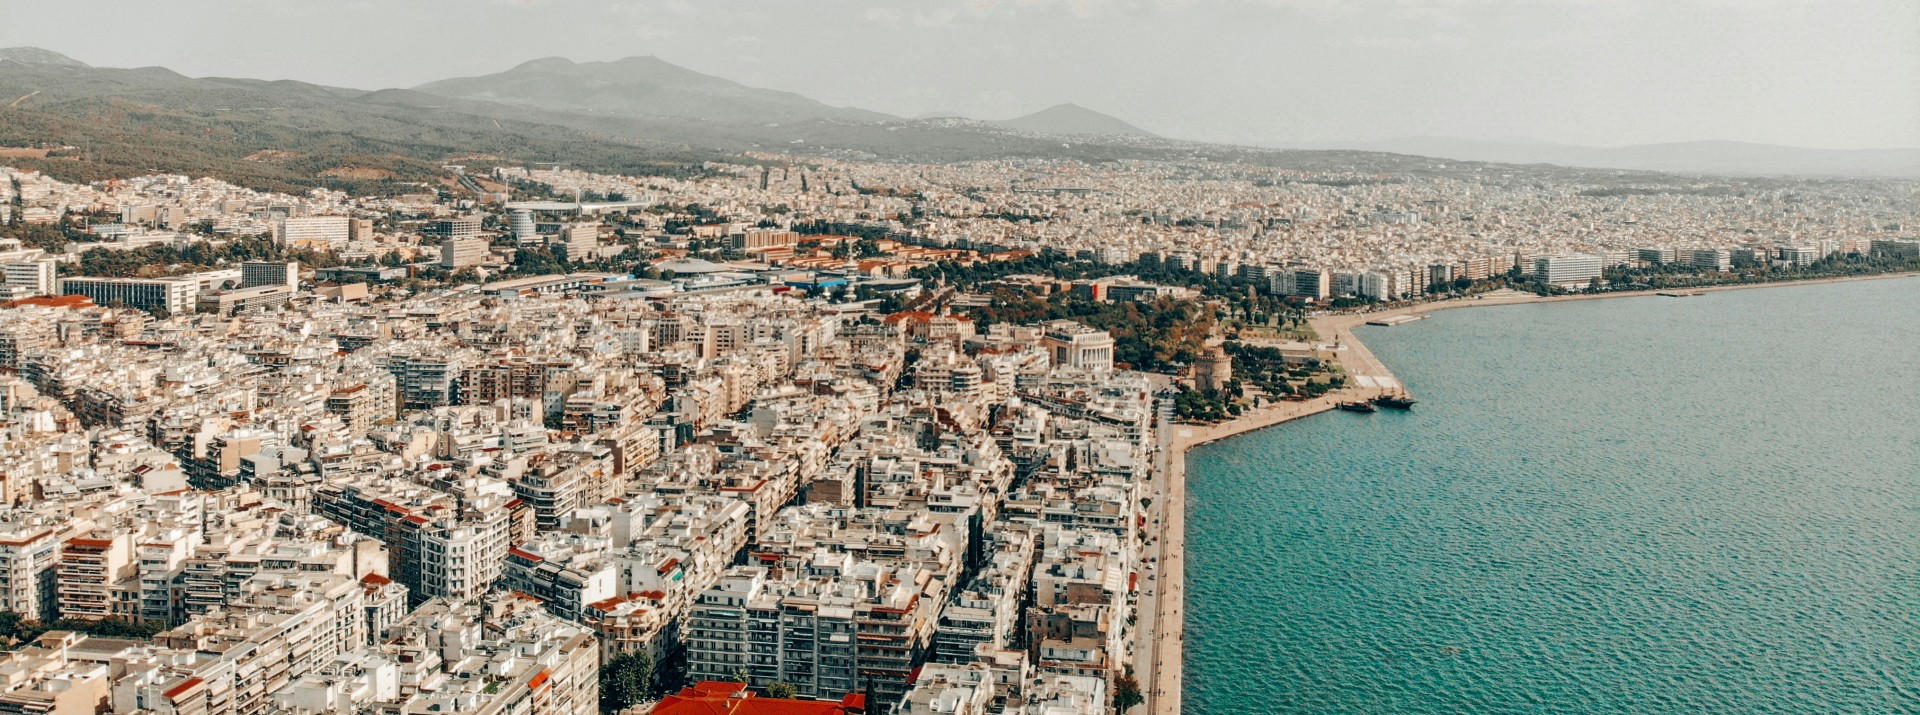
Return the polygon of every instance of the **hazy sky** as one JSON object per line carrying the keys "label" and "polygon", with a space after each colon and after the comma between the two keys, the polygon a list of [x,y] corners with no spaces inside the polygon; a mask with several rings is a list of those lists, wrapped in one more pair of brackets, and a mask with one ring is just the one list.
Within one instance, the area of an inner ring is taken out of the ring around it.
{"label": "hazy sky", "polygon": [[980,118],[1006,118],[1071,100],[1173,137],[1247,142],[1300,143],[1432,135],[1487,139],[1518,138],[1593,145],[1723,139],[1833,148],[1920,146],[1920,0],[897,0],[388,0],[345,2],[318,0],[0,0],[0,46],[39,45],[99,66],[162,65],[187,74],[287,78],[352,87],[412,86],[435,79],[500,71],[528,59],[556,55],[582,61],[652,54],[696,70],[822,100],[903,115],[953,111]]}

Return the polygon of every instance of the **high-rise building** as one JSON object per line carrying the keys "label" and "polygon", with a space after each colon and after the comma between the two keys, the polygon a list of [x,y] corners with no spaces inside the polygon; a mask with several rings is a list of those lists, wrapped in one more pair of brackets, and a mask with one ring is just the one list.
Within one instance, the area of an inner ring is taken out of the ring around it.
{"label": "high-rise building", "polygon": [[277,224],[278,237],[281,243],[290,246],[304,246],[323,249],[343,247],[351,237],[350,218],[346,216],[283,217]]}
{"label": "high-rise building", "polygon": [[715,586],[701,594],[691,610],[687,628],[688,673],[694,680],[726,680],[743,671],[751,685],[764,686],[774,682],[788,682],[804,697],[835,697],[872,687],[877,713],[904,696],[913,670],[923,663],[931,640],[932,624],[916,617],[929,607],[919,602],[911,586],[914,572],[865,565],[836,579],[785,579],[757,566],[735,567]]}
{"label": "high-rise building", "polygon": [[1869,245],[1869,254],[1893,258],[1909,258],[1920,257],[1920,241],[1881,239],[1873,239]]}
{"label": "high-rise building", "polygon": [[1364,272],[1356,274],[1354,293],[1362,297],[1378,301],[1383,301],[1393,297],[1393,283],[1388,274],[1377,272]]}
{"label": "high-rise building", "polygon": [[1652,264],[1669,264],[1675,262],[1677,255],[1676,249],[1669,247],[1642,247],[1634,250],[1635,259]]}
{"label": "high-rise building", "polygon": [[68,539],[62,549],[56,574],[58,612],[62,619],[97,620],[138,617],[138,597],[137,563],[134,558],[132,532],[103,531]]}
{"label": "high-rise building", "polygon": [[250,288],[262,286],[284,286],[294,290],[298,289],[300,263],[296,262],[264,261],[248,261],[242,263],[242,288]]}
{"label": "high-rise building", "polygon": [[1494,263],[1493,259],[1486,257],[1467,258],[1461,266],[1460,276],[1472,280],[1484,280],[1492,277],[1494,270]]}
{"label": "high-rise building", "polygon": [[600,225],[591,223],[579,223],[566,225],[559,235],[557,242],[557,254],[565,261],[583,261],[593,259],[599,250],[599,235]]}
{"label": "high-rise building", "polygon": [[1534,276],[1543,283],[1562,286],[1585,285],[1603,275],[1602,257],[1596,255],[1586,254],[1560,254],[1534,258]]}
{"label": "high-rise building", "polygon": [[485,239],[474,237],[446,238],[441,248],[441,266],[448,269],[455,269],[483,264],[489,252],[489,244]]}
{"label": "high-rise building", "polygon": [[461,216],[435,221],[429,228],[428,232],[446,239],[473,238],[480,236],[482,224],[482,219],[478,216]]}
{"label": "high-rise building", "polygon": [[1732,259],[1731,252],[1725,249],[1697,249],[1690,252],[1689,263],[1692,267],[1720,272],[1726,272],[1732,270]]}
{"label": "high-rise building", "polygon": [[1822,258],[1821,249],[1814,246],[1783,246],[1778,249],[1779,259],[1795,266],[1808,266]]}
{"label": "high-rise building", "polygon": [[1331,276],[1327,270],[1313,268],[1298,268],[1272,274],[1269,290],[1278,295],[1303,297],[1313,300],[1325,300],[1331,296]]}
{"label": "high-rise building", "polygon": [[47,622],[54,620],[56,612],[56,578],[60,560],[60,546],[65,539],[63,527],[49,525],[45,526],[22,525],[6,532],[0,532],[0,600],[4,610],[19,614],[24,618]]}
{"label": "high-rise building", "polygon": [[4,284],[22,297],[46,295],[54,292],[57,286],[55,264],[53,260],[48,258],[37,259],[5,263],[0,276],[4,276]]}

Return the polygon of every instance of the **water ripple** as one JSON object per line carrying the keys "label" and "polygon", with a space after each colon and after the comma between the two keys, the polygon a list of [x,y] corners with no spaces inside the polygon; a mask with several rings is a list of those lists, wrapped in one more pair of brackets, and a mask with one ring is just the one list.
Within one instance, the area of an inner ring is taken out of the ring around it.
{"label": "water ripple", "polygon": [[1451,311],[1430,320],[1361,334],[1424,401],[1413,414],[1330,414],[1202,448],[1191,457],[1187,709],[1196,715],[1252,713],[1920,713],[1920,366],[1912,358],[1920,339],[1920,280],[1887,281],[1710,294],[1684,300],[1647,298]]}

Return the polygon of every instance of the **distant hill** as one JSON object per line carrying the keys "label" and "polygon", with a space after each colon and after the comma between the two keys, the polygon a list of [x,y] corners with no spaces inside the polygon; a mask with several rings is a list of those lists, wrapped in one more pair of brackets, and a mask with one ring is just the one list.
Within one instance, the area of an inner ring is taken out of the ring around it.
{"label": "distant hill", "polygon": [[822,119],[874,122],[898,119],[889,115],[857,109],[834,107],[788,92],[754,88],[732,81],[696,72],[648,55],[609,62],[576,63],[560,57],[531,60],[502,73],[437,81],[414,88],[420,92],[443,97],[535,107],[549,111],[650,119],[674,118],[727,123],[781,123]]}
{"label": "distant hill", "polygon": [[[0,58],[0,147],[56,147],[45,158],[9,157],[4,164],[44,171],[63,180],[88,181],[163,172],[216,177],[258,189],[299,192],[309,187],[329,186],[366,194],[420,190],[414,182],[433,183],[446,176],[441,166],[454,157],[484,153],[508,162],[559,161],[625,173],[681,173],[699,162],[723,157],[719,152],[609,137],[558,124],[399,103],[367,102],[370,93],[290,81],[186,77],[162,68],[122,69]],[[444,106],[454,101],[429,98]]]}
{"label": "distant hill", "polygon": [[84,68],[88,65],[56,52],[39,48],[29,47],[15,47],[13,48],[0,48],[0,60],[10,60],[26,64],[52,65]]}
{"label": "distant hill", "polygon": [[1034,113],[1011,119],[991,123],[1005,128],[1036,133],[1062,135],[1113,135],[1150,137],[1154,135],[1117,118],[1075,104],[1067,103],[1050,107]]}
{"label": "distant hill", "polygon": [[[497,76],[518,75],[511,82],[472,78],[432,83],[421,89],[361,90],[282,80],[187,77],[163,68],[95,68],[40,49],[16,48],[0,58],[0,147],[27,147],[48,152],[13,152],[3,163],[81,182],[162,172],[216,177],[258,189],[296,192],[321,185],[357,193],[411,192],[449,183],[445,163],[458,162],[478,171],[493,163],[563,162],[585,170],[636,175],[700,173],[703,161],[740,160],[746,151],[929,163],[1026,158],[1093,162],[1196,158],[1298,170],[1417,176],[1483,176],[1492,171],[1509,180],[1576,175],[1598,185],[1647,185],[1664,180],[1658,173],[1435,161],[1406,155],[1447,156],[1454,153],[1398,144],[1374,150],[1293,151],[1189,142],[1157,138],[1123,121],[1069,104],[1003,123],[951,118],[905,120],[823,105],[796,95],[749,88],[648,58],[582,65],[563,60],[538,60]],[[548,97],[542,93],[566,83],[595,88],[578,97]],[[1584,160],[1560,162],[1572,166],[1604,165]]]}
{"label": "distant hill", "polygon": [[1388,152],[1469,161],[1641,170],[1701,174],[1920,177],[1920,149],[1824,150],[1727,141],[1703,141],[1602,148],[1533,142],[1464,140],[1440,137],[1410,137],[1383,141],[1333,144],[1315,148],[1341,148]]}

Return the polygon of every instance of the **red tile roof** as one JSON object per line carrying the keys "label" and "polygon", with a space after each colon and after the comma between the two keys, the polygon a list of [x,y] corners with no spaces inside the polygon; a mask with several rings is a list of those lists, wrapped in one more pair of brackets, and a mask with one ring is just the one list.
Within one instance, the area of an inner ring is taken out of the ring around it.
{"label": "red tile roof", "polygon": [[91,307],[95,306],[92,300],[83,295],[65,295],[63,296],[39,296],[16,300],[6,303],[4,307],[38,306],[54,308],[66,308],[73,309]]}
{"label": "red tile roof", "polygon": [[789,699],[758,697],[749,691],[744,683],[719,681],[702,681],[677,693],[668,696],[655,706],[650,715],[849,715],[864,713],[865,697],[859,694],[849,695],[839,701]]}

